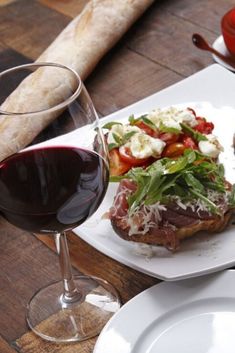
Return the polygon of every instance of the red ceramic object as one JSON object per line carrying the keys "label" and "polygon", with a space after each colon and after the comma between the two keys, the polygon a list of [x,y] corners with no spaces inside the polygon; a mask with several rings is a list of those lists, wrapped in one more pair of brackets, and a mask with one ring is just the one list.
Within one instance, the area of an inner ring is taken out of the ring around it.
{"label": "red ceramic object", "polygon": [[223,17],[221,21],[221,25],[222,33],[224,40],[226,46],[228,50],[231,54],[235,56],[235,8],[232,8],[231,10],[226,13]]}

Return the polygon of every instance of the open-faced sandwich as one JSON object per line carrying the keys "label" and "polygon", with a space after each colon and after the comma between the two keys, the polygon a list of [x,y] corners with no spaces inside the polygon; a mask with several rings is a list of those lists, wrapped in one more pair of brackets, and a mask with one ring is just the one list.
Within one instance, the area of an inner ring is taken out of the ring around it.
{"label": "open-faced sandwich", "polygon": [[[202,230],[210,232],[218,232],[224,229],[228,223],[235,205],[235,188],[225,179],[223,166],[217,162],[217,158],[222,148],[217,139],[211,133],[213,129],[213,124],[208,122],[203,118],[198,118],[193,110],[181,111],[171,107],[166,113],[177,118],[170,117],[168,121],[164,112],[164,119],[160,119],[162,112],[157,110],[155,122],[159,125],[156,129],[152,125],[152,130],[157,132],[158,145],[162,144],[157,154],[145,156],[148,160],[141,165],[129,166],[127,173],[116,173],[111,180],[120,182],[113,204],[109,212],[111,223],[116,233],[126,240],[164,246],[171,250],[176,250],[181,240],[189,237]],[[133,137],[143,133],[138,131],[131,136],[131,141],[115,146],[121,156],[122,147],[127,149],[128,153],[135,151]],[[163,134],[177,135],[177,142],[170,142],[161,140]],[[141,120],[139,126],[144,123],[150,127],[154,120],[148,116]],[[176,121],[175,126],[168,124],[171,119]],[[137,145],[140,154],[145,147]],[[124,135],[129,134],[133,130],[128,130]],[[114,132],[113,125],[109,131]],[[148,131],[145,135],[150,136]],[[110,142],[110,135],[107,142]]]}

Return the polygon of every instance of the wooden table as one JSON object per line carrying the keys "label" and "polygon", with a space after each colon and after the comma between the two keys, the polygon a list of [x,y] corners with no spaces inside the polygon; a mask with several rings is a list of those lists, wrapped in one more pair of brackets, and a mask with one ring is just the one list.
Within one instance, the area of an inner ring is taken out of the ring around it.
{"label": "wooden table", "polygon": [[[179,81],[213,63],[210,54],[197,50],[191,43],[191,33],[198,32],[204,35],[211,44],[220,34],[220,20],[223,14],[234,5],[234,0],[156,0],[153,5],[110,52],[104,58],[86,81],[86,85],[101,116],[106,115]],[[8,224],[1,218],[0,226],[0,353],[8,353],[17,351],[23,353],[60,352],[92,352],[96,339],[92,339],[79,344],[67,345],[56,345],[42,341],[29,331],[25,323],[25,307],[28,300],[35,291],[53,280],[60,278],[57,257],[54,251],[53,239],[45,237],[37,238]],[[83,0],[0,0],[0,70],[36,59],[73,17],[77,15],[87,1]],[[124,303],[140,292],[158,282],[158,280],[137,272],[105,256],[84,242],[71,232],[68,239],[74,269],[83,273],[102,277],[113,283],[119,292]]]}

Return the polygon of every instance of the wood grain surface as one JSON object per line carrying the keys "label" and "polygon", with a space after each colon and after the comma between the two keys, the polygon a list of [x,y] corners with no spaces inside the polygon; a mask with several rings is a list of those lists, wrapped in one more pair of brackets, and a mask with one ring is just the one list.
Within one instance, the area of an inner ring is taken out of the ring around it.
{"label": "wood grain surface", "polygon": [[[213,63],[211,56],[205,52],[200,51],[193,46],[191,40],[192,33],[197,32],[203,34],[211,44],[220,34],[220,20],[223,14],[234,5],[234,0],[156,0],[155,2],[110,52],[102,60],[87,80],[86,84],[100,116],[108,114],[171,85]],[[38,237],[15,228],[0,218],[0,311],[1,315],[0,326],[0,353],[11,353],[16,350],[21,353],[92,353],[96,339],[70,345],[57,345],[43,341],[28,330],[25,321],[25,307],[32,294],[38,289],[53,280],[60,278],[59,268],[52,238],[43,236]],[[18,64],[30,62],[37,58],[67,24],[80,12],[87,1],[83,0],[0,0],[0,71]],[[101,277],[113,283],[119,292],[124,303],[145,289],[158,282],[158,280],[126,267],[102,254],[77,237],[71,232],[68,239],[74,271]]]}

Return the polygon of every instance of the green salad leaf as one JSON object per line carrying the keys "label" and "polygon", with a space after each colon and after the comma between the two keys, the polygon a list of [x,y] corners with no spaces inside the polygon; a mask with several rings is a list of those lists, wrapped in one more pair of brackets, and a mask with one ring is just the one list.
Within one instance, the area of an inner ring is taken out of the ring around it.
{"label": "green salad leaf", "polygon": [[[149,205],[159,202],[166,204],[171,201],[173,195],[178,195],[183,202],[200,199],[211,213],[220,214],[220,210],[216,204],[210,199],[208,194],[210,190],[223,194],[227,193],[225,186],[224,171],[223,167],[212,160],[207,158],[198,151],[187,149],[182,156],[177,159],[163,158],[158,160],[145,169],[140,167],[130,169],[125,175],[117,177],[112,177],[110,181],[119,181],[124,178],[128,178],[134,181],[137,186],[137,190],[128,198],[129,210],[130,213],[135,212],[136,208],[142,204]],[[230,204],[235,206],[235,186],[230,196]]]}
{"label": "green salad leaf", "polygon": [[188,135],[189,135],[195,140],[199,142],[202,141],[206,141],[208,140],[207,137],[203,134],[193,129],[188,125],[183,123],[179,124],[181,125],[183,132],[184,132]]}
{"label": "green salad leaf", "polygon": [[103,129],[106,129],[111,130],[112,126],[117,125],[124,125],[122,123],[118,122],[109,122],[102,126]]}
{"label": "green salad leaf", "polygon": [[159,128],[159,129],[161,132],[170,133],[178,134],[182,133],[181,129],[178,129],[174,127],[170,127],[166,125],[162,122],[161,121]]}

